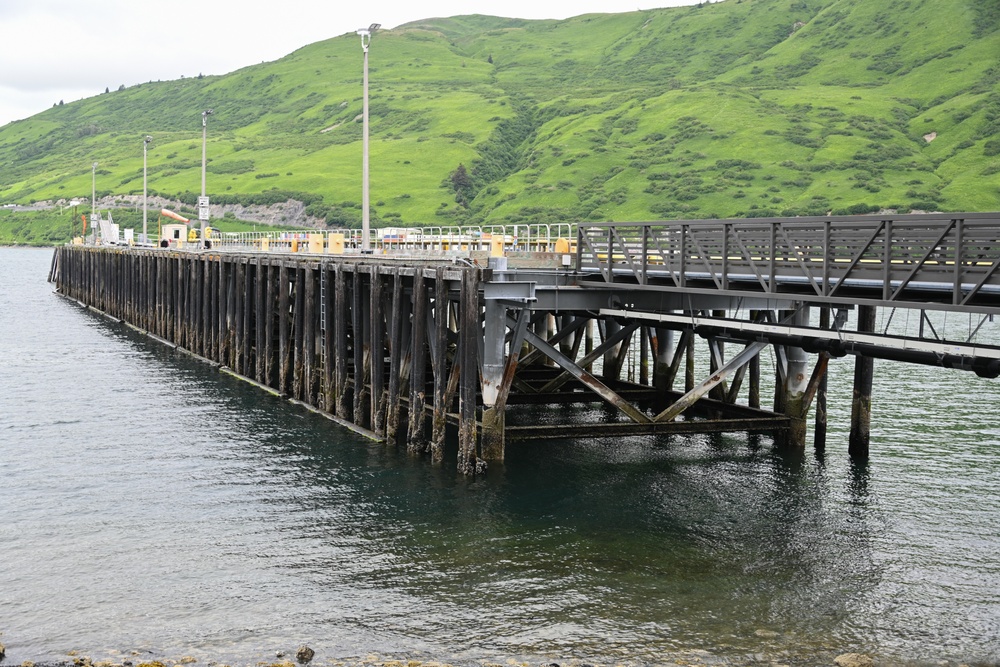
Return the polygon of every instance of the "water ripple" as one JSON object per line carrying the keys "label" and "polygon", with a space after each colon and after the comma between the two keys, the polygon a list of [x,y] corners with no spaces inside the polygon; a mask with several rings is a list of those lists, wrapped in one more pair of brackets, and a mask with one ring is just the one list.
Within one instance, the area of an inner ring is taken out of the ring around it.
{"label": "water ripple", "polygon": [[[512,446],[507,465],[476,481],[365,440],[50,295],[44,281],[49,251],[0,249],[0,338],[6,342],[0,402],[4,521],[0,525],[3,632],[9,661],[56,660],[73,648],[92,653],[134,650],[251,663],[307,642],[325,656],[425,655],[455,662],[502,659],[668,662],[705,651],[732,663],[776,660],[792,664],[827,664],[836,652],[864,650],[890,661],[1000,661],[1000,491],[997,484],[1000,432],[992,413],[1000,399],[997,383],[963,374],[900,366],[878,372],[871,463],[852,465],[845,456],[852,364],[832,363],[830,450],[825,457],[782,455],[737,436],[629,438]],[[525,407],[519,419],[554,418]]]}

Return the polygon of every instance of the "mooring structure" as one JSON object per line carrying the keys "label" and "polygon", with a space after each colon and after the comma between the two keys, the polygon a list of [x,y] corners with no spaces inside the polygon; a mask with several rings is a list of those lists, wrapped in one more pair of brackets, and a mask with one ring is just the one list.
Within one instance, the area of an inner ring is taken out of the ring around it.
{"label": "mooring structure", "polygon": [[[373,234],[371,254],[341,235],[311,237],[301,243],[219,236],[211,249],[72,245],[55,249],[50,279],[61,294],[371,436],[442,461],[448,432],[457,433],[459,469],[470,474],[504,458],[506,443],[511,440],[706,432],[771,433],[780,446],[803,447],[807,440],[807,416],[815,405],[815,446],[825,446],[825,377],[830,357],[856,356],[849,453],[868,456],[874,358],[960,369],[995,379],[1000,373],[1000,344],[978,341],[1000,311],[1000,213],[953,214],[681,221],[645,223],[580,223],[562,238],[525,240],[503,230],[443,239],[427,233]],[[599,421],[539,424],[516,418],[510,407],[590,402],[610,406]],[[878,309],[913,313],[918,331],[904,335],[874,328]],[[931,312],[966,315],[974,325],[960,341],[935,331]],[[762,407],[760,353],[770,347],[775,360],[773,405]],[[696,376],[697,341],[707,343],[708,372]]]}

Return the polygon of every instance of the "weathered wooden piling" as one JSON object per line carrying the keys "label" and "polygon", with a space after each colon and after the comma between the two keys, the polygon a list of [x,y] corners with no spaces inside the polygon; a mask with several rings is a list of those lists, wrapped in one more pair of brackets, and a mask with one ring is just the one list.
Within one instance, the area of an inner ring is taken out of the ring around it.
{"label": "weathered wooden piling", "polygon": [[[874,359],[860,354],[855,361],[855,365],[850,433],[849,434],[849,454],[852,458],[863,459],[869,456],[872,387],[874,371]],[[859,306],[858,311],[858,332],[874,332],[876,313],[875,308],[871,306]]]}
{"label": "weathered wooden piling", "polygon": [[458,430],[462,470],[482,469],[483,456],[478,447],[478,332],[480,324],[479,267],[446,265],[441,262],[385,263],[369,258],[310,258],[118,248],[68,247],[56,249],[51,274],[60,292],[269,388],[369,431],[373,437],[403,443],[414,453],[424,452],[428,442],[435,461],[443,458],[447,424],[465,423]]}
{"label": "weathered wooden piling", "polygon": [[[725,357],[731,349],[710,325],[706,330],[685,322],[644,321],[622,313],[601,314],[589,303],[564,309],[535,305],[524,285],[490,280],[496,268],[437,259],[176,251],[171,249],[70,247],[58,249],[55,276],[59,291],[149,332],[294,401],[304,403],[372,437],[442,462],[449,432],[457,442],[457,468],[470,475],[505,459],[507,441],[534,438],[745,430],[782,433],[799,414],[793,411],[783,415],[759,411],[759,342]],[[606,402],[621,420],[547,426],[510,423],[508,409],[521,403]],[[709,340],[711,378],[699,384],[695,374],[696,339],[701,336]],[[726,311],[715,308],[686,311],[685,317],[725,318]],[[797,396],[803,393],[804,361],[793,355]],[[777,401],[787,407],[786,368]],[[682,371],[684,392],[673,391]],[[751,407],[737,403],[745,389]],[[593,331],[602,334],[595,346]]]}

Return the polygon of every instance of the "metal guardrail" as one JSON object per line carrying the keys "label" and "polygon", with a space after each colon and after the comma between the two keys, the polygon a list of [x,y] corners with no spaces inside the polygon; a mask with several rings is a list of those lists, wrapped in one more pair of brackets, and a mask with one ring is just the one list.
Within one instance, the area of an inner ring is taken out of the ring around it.
{"label": "metal guardrail", "polygon": [[[575,233],[573,226],[568,223],[494,226],[417,227],[379,228],[370,231],[369,247],[380,255],[400,251],[424,253],[448,253],[489,250],[494,240],[501,237],[505,251],[556,252],[559,238],[571,243]],[[220,232],[214,229],[209,237],[213,249],[238,251],[331,252],[331,237],[335,238],[334,243],[343,243],[343,253],[361,253],[363,231],[355,229],[330,230],[325,232],[311,229],[273,232]]]}
{"label": "metal guardrail", "polygon": [[822,297],[848,297],[848,292],[862,290],[887,303],[914,298],[916,293],[930,301],[964,307],[978,303],[1000,306],[1000,215],[993,213],[956,214],[686,221],[643,223],[580,223],[577,233],[576,270],[599,273],[606,282],[624,281],[681,288],[693,286],[771,294],[784,293],[793,288]]}

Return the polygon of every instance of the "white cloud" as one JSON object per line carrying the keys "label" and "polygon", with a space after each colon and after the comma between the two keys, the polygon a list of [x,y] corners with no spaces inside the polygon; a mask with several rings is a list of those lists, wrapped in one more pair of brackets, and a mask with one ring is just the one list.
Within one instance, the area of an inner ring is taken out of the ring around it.
{"label": "white cloud", "polygon": [[479,13],[534,19],[563,18],[588,13],[625,11],[691,3],[693,0],[661,0],[624,7],[614,0],[558,0],[545,3],[511,0],[500,6],[485,0],[429,0],[419,3],[400,0],[376,0],[365,3],[334,3],[327,0],[303,0],[224,2],[214,0],[5,0],[0,3],[0,125],[38,113],[60,100],[69,102],[137,83],[225,73],[260,62],[274,60],[308,44],[349,32],[377,21],[390,28],[418,19]]}

